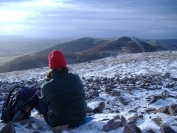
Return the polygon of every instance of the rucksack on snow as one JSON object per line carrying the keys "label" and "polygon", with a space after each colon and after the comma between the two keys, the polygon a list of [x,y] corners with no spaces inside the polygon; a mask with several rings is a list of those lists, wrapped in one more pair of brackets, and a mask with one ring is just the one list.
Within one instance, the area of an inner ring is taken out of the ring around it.
{"label": "rucksack on snow", "polygon": [[38,93],[38,89],[34,88],[23,87],[19,86],[14,86],[10,91],[6,100],[3,104],[2,110],[1,113],[1,120],[6,123],[10,121],[16,122],[26,118],[30,115],[30,113],[34,106],[34,101]]}

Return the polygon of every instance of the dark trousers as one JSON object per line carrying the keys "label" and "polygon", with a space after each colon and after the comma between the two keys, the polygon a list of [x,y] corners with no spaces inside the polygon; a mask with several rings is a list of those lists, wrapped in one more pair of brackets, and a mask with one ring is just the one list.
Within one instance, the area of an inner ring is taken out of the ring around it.
{"label": "dark trousers", "polygon": [[35,108],[37,111],[38,109],[38,112],[42,114],[46,123],[50,126],[51,126],[51,125],[48,119],[48,108],[45,104],[45,103],[42,102],[38,97],[39,96],[36,96],[35,100],[34,104],[35,103],[34,109]]}

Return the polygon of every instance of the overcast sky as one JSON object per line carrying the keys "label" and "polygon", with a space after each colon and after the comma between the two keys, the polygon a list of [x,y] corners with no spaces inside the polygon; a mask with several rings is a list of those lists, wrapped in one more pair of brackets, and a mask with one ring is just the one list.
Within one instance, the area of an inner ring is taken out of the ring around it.
{"label": "overcast sky", "polygon": [[177,38],[177,0],[0,0],[0,35],[20,35],[32,37],[63,37],[67,36],[80,37],[108,37],[133,36],[139,38],[164,39],[173,38]]}

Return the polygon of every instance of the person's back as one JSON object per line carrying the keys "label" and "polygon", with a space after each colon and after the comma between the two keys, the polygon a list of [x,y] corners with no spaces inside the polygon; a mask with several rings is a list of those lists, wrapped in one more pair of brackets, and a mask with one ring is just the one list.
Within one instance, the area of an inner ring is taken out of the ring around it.
{"label": "person's back", "polygon": [[41,85],[41,89],[39,95],[39,105],[43,105],[40,102],[41,100],[47,107],[47,111],[44,111],[40,109],[43,114],[46,121],[49,126],[53,126],[52,127],[60,125],[72,125],[70,126],[82,124],[81,123],[85,120],[86,116],[87,104],[86,106],[84,91],[84,87],[79,76],[76,74],[69,73],[67,68],[65,59],[63,55],[60,51],[54,51],[49,54],[48,58],[49,62],[49,66],[51,70],[50,74],[48,75],[49,79],[43,84]]}
{"label": "person's back", "polygon": [[41,94],[40,98],[43,102],[47,104],[48,108],[48,119],[52,126],[63,125],[67,124],[70,125],[77,125],[81,123],[85,120],[86,114],[86,106],[84,93],[83,88],[83,86],[78,75],[70,73],[64,72],[62,73],[57,70],[53,70],[52,73],[52,79],[46,83],[41,86],[43,96]]}

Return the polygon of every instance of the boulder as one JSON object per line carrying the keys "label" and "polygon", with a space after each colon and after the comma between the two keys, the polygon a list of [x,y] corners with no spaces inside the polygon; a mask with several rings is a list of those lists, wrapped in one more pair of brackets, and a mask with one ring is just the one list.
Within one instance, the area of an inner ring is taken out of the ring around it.
{"label": "boulder", "polygon": [[114,96],[120,96],[121,94],[121,92],[116,90],[114,90],[111,95]]}
{"label": "boulder", "polygon": [[163,113],[169,114],[168,107],[169,106],[164,106],[166,107],[161,107],[156,110],[155,109],[155,113],[160,113],[158,112]]}
{"label": "boulder", "polygon": [[146,108],[145,111],[146,112],[148,113],[153,112],[157,109],[154,108]]}
{"label": "boulder", "polygon": [[177,115],[177,104],[171,104],[168,108],[169,113],[172,117],[173,116]]}
{"label": "boulder", "polygon": [[121,117],[117,116],[107,122],[107,124],[103,126],[102,131],[103,131],[107,132],[111,130],[115,130],[120,127],[122,127],[121,120],[120,122],[120,118]]}
{"label": "boulder", "polygon": [[16,133],[15,129],[12,122],[11,121],[9,122],[1,129],[0,133]]}
{"label": "boulder", "polygon": [[95,108],[93,109],[93,113],[102,113],[102,112],[105,107],[105,103],[103,102],[99,103],[99,105]]}
{"label": "boulder", "polygon": [[161,133],[177,133],[167,124],[162,124],[160,128]]}
{"label": "boulder", "polygon": [[153,118],[152,120],[156,125],[161,126],[163,122],[162,118],[158,117],[159,118]]}
{"label": "boulder", "polygon": [[60,126],[53,127],[52,130],[53,133],[62,133],[64,131],[69,131],[68,125],[58,125]]}
{"label": "boulder", "polygon": [[127,123],[124,127],[124,129],[123,133],[142,133],[141,129],[139,127],[138,128],[134,122],[129,122],[131,123]]}

